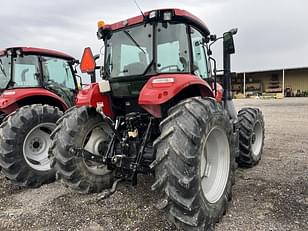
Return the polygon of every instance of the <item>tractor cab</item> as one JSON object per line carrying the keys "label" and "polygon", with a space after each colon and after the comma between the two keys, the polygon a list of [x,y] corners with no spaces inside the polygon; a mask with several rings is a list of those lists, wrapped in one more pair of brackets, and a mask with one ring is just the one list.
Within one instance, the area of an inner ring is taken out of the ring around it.
{"label": "tractor cab", "polygon": [[[194,16],[184,10],[172,9],[148,11],[143,16],[139,16],[110,25],[106,25],[102,21],[98,23],[98,29],[97,36],[104,41],[105,46],[104,65],[102,69],[102,78],[109,81],[114,105],[119,105],[120,113],[127,113],[133,111],[146,109],[145,110],[153,114],[153,105],[147,106],[142,101],[143,97],[141,91],[151,78],[155,77],[154,84],[161,88],[164,84],[182,83],[189,81],[191,82],[186,84],[193,86],[184,94],[199,95],[201,90],[204,94],[209,94],[212,90],[209,84],[214,81],[211,75],[211,70],[205,45],[210,33],[206,25]],[[161,103],[167,103],[171,99],[172,95],[180,93],[182,87],[176,87],[176,89],[168,95],[164,94],[160,98]],[[158,109],[155,109],[157,117],[161,114]],[[161,93],[157,92],[157,98]],[[89,70],[84,70],[84,72],[89,72]],[[156,105],[159,103],[152,102]]]}
{"label": "tractor cab", "polygon": [[27,92],[28,95],[30,92],[34,93],[36,89],[45,89],[56,94],[58,96],[62,97],[67,105],[72,106],[74,102],[73,99],[77,89],[77,85],[75,80],[73,66],[74,58],[61,52],[53,51],[45,49],[23,47],[18,48],[9,48],[0,52],[0,90],[2,93],[2,97],[15,96]]}
{"label": "tractor cab", "polygon": [[[197,61],[193,69],[190,54],[189,34],[194,36],[192,43],[194,46],[199,48],[198,52],[199,58],[205,58],[205,54],[201,51],[200,47],[201,43],[194,44],[198,32],[192,28],[189,32],[187,25],[181,22],[170,22],[146,23],[114,32],[110,32],[110,36],[105,39],[106,47],[106,52],[105,73],[107,78],[123,78],[154,75],[165,73],[172,73],[176,74],[190,73],[194,70],[202,77],[207,77],[207,72],[200,72]],[[199,33],[199,41],[203,38]]]}
{"label": "tractor cab", "polygon": [[[174,105],[183,98],[201,95],[215,97],[218,101],[222,101],[222,87],[216,83],[215,75],[212,75],[210,60],[210,52],[209,43],[217,38],[211,35],[206,25],[193,15],[184,10],[174,9],[163,9],[146,12],[142,15],[112,24],[108,25],[101,21],[98,24],[98,29],[97,36],[104,41],[105,47],[104,65],[102,68],[102,78],[108,81],[111,91],[112,102],[114,102],[116,114],[125,114],[132,112],[145,110],[156,117],[162,117],[166,113],[167,109]],[[229,37],[233,42],[232,33],[228,33]],[[83,72],[89,72],[89,70],[80,68]],[[174,85],[170,89],[169,85]]]}
{"label": "tractor cab", "polygon": [[[203,44],[209,34],[207,26],[200,22],[187,12],[181,10],[171,9],[169,10],[157,10],[145,13],[144,15],[114,24],[110,25],[99,24],[98,37],[104,40],[106,49],[105,56],[104,77],[109,79],[113,82],[118,80],[120,82],[125,80],[140,79],[149,79],[145,77],[162,74],[194,74],[206,80],[209,76],[208,60]],[[182,13],[183,17],[179,17]]]}

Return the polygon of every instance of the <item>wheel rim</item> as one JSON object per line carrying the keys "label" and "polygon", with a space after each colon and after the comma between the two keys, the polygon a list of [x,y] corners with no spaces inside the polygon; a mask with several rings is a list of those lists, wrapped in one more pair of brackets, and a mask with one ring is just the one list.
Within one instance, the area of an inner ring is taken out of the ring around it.
{"label": "wheel rim", "polygon": [[214,127],[209,133],[203,145],[202,151],[200,172],[201,178],[201,185],[203,194],[206,199],[209,203],[216,203],[220,199],[224,192],[228,179],[229,175],[230,161],[230,152],[228,139],[226,134],[224,130],[217,127]]}
{"label": "wheel rim", "polygon": [[260,122],[258,120],[255,125],[253,131],[253,133],[251,139],[251,143],[252,151],[253,155],[258,156],[262,148],[263,135],[262,126]]}
{"label": "wheel rim", "polygon": [[47,171],[51,169],[50,162],[48,158],[48,153],[49,147],[51,143],[50,135],[53,130],[55,129],[56,125],[57,124],[51,123],[41,123],[30,130],[30,131],[27,135],[23,143],[23,152],[24,158],[28,165],[32,168],[39,171]]}
{"label": "wheel rim", "polygon": [[[89,152],[97,155],[101,155],[101,153],[105,150],[107,150],[107,147],[110,141],[110,137],[105,133],[103,127],[99,126],[95,127],[89,131],[84,140],[83,145],[84,149]],[[87,160],[83,160],[84,163],[87,169],[92,173],[98,175],[102,175],[106,174],[106,165],[97,163],[97,162]]]}

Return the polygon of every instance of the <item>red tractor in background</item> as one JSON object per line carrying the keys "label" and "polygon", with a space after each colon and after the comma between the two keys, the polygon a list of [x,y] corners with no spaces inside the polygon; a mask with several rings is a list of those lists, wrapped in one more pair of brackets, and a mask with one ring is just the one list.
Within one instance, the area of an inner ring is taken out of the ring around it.
{"label": "red tractor in background", "polygon": [[2,168],[2,173],[9,179],[18,185],[36,187],[55,178],[55,171],[51,169],[48,157],[48,149],[51,141],[49,137],[51,132],[56,127],[55,123],[67,109],[75,104],[74,101],[78,89],[73,66],[77,61],[72,57],[61,52],[45,49],[26,47],[16,47],[0,50],[0,161],[0,165]]}
{"label": "red tractor in background", "polygon": [[[100,21],[97,36],[105,42],[104,65],[101,69],[102,81],[98,83],[93,83],[80,91],[77,97],[77,107],[69,111],[58,121],[58,125],[51,136],[53,140],[50,151],[50,157],[58,175],[66,185],[82,193],[100,192],[113,186],[121,179],[131,181],[133,185],[137,183],[137,173],[156,175],[152,190],[162,193],[161,200],[157,203],[158,208],[168,213],[168,217],[176,226],[185,230],[207,230],[212,228],[220,219],[226,211],[228,203],[231,198],[231,188],[234,181],[234,173],[238,164],[242,166],[255,166],[261,158],[264,140],[264,124],[261,110],[254,108],[244,108],[237,114],[232,100],[231,87],[231,55],[235,52],[233,39],[236,29],[231,30],[219,38],[211,34],[205,24],[199,19],[186,11],[177,9],[163,9],[152,11],[108,26]],[[216,62],[211,56],[210,45],[223,38],[224,65],[222,86],[216,82]],[[95,70],[95,61],[90,50],[86,49],[81,62],[81,70],[93,74]]]}

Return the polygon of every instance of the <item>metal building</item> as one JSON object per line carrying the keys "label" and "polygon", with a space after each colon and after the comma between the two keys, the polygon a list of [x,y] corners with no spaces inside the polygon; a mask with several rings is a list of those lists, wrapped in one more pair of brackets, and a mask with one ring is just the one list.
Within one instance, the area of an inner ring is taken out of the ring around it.
{"label": "metal building", "polygon": [[237,73],[235,78],[232,79],[233,84],[233,88],[232,90],[234,95],[243,94],[246,96],[261,95],[271,95],[275,94],[280,93],[285,96],[308,96],[308,67],[303,67],[299,68],[293,68],[270,70],[257,71],[249,72],[245,72]]}

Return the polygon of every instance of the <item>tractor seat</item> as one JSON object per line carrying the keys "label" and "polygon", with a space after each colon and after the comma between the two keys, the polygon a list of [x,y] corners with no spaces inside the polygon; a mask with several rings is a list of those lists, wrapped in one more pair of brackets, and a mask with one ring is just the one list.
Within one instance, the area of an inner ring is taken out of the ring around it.
{"label": "tractor seat", "polygon": [[24,82],[26,81],[26,73],[29,72],[29,68],[27,68],[23,70],[21,74],[21,81]]}
{"label": "tractor seat", "polygon": [[144,70],[145,72],[146,65],[142,63],[138,62],[134,63],[132,63],[128,65],[124,66],[124,71],[123,69],[124,75],[138,75],[143,74]]}

